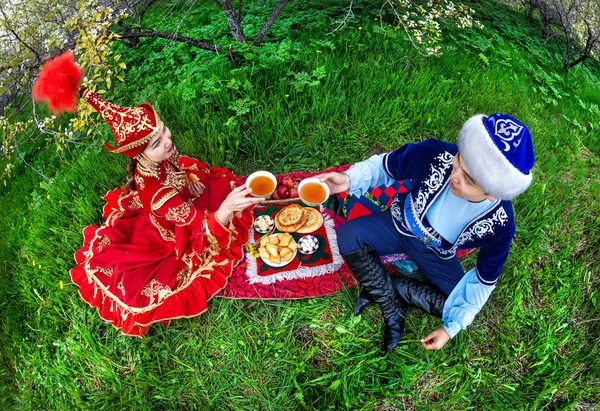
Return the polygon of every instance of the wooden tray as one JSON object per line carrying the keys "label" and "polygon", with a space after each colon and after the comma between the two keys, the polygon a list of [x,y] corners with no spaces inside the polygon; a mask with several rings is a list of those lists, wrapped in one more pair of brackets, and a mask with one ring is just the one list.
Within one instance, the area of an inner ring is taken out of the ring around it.
{"label": "wooden tray", "polygon": [[270,200],[266,200],[260,203],[260,204],[265,205],[285,205],[297,203],[299,204],[303,201],[299,198],[290,198],[286,199]]}

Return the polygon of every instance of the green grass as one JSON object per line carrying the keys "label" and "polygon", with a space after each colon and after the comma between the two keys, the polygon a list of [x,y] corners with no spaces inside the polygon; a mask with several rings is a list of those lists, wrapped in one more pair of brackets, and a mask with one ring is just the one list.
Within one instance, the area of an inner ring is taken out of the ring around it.
{"label": "green grass", "polygon": [[[259,50],[241,49],[234,60],[161,40],[145,41],[135,50],[117,46],[128,67],[126,82],[106,95],[114,102],[125,105],[150,101],[169,125],[180,151],[244,175],[260,167],[278,173],[296,170],[315,170],[363,159],[371,153],[391,150],[402,144],[431,137],[454,141],[461,124],[474,113],[508,112],[531,126],[537,157],[532,187],[516,200],[517,235],[498,286],[473,324],[437,353],[423,350],[417,340],[438,326],[439,320],[415,311],[408,318],[406,336],[392,353],[381,354],[381,315],[371,307],[360,317],[352,317],[354,289],[327,297],[296,301],[214,300],[203,316],[152,327],[144,340],[125,337],[104,322],[79,296],[68,275],[84,226],[100,223],[101,195],[123,182],[126,158],[105,152],[97,142],[110,137],[107,127],[99,131],[94,144],[60,160],[52,147],[23,146],[27,161],[53,180],[49,185],[29,167],[20,166],[0,197],[0,404],[14,409],[376,409],[381,410],[420,409],[597,409],[600,402],[599,324],[600,152],[600,68],[592,62],[565,75],[560,70],[559,55],[521,13],[492,2],[472,4],[486,27],[483,31],[446,29],[445,52],[441,58],[421,58],[400,31],[377,29],[378,2],[362,3],[355,12],[360,18],[341,31],[328,35],[347,2],[330,2],[326,8],[316,1],[289,4]],[[229,43],[225,19],[209,5],[192,8],[194,19],[180,30],[222,44]],[[173,28],[184,9],[156,6],[149,15],[166,30]],[[255,33],[274,4],[250,5],[246,23]],[[463,265],[471,269],[476,256],[470,256]]]}

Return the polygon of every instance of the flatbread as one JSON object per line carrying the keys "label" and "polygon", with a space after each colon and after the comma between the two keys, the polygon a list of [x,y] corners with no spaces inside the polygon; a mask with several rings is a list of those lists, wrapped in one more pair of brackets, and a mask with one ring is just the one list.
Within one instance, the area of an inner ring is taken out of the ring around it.
{"label": "flatbread", "polygon": [[323,216],[319,211],[314,208],[308,207],[304,207],[307,214],[307,218],[305,224],[301,228],[296,231],[303,234],[312,233],[323,225]]}
{"label": "flatbread", "polygon": [[307,218],[307,214],[305,209],[301,206],[297,204],[292,204],[285,207],[279,211],[275,217],[275,225],[279,231],[288,232],[296,232],[299,228],[303,227],[305,223]]}
{"label": "flatbread", "polygon": [[279,223],[280,225],[287,226],[296,224],[303,218],[304,214],[304,208],[297,204],[292,204],[285,207],[278,212],[275,218]]}

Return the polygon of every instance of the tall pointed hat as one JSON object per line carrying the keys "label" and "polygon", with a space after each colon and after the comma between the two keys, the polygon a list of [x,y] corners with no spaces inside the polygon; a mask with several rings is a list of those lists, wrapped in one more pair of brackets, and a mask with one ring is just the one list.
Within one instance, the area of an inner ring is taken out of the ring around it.
{"label": "tall pointed hat", "polygon": [[54,114],[59,114],[65,111],[75,112],[77,107],[77,92],[86,101],[100,114],[110,127],[118,147],[112,147],[105,143],[105,147],[110,151],[120,153],[132,158],[142,152],[149,140],[160,131],[161,127],[160,117],[151,105],[146,103],[135,107],[120,107],[103,99],[95,93],[86,88],[78,88],[83,78],[83,70],[74,62],[74,55],[70,52],[66,52],[45,63],[39,76],[35,81],[32,94],[36,102],[48,101],[49,108]]}

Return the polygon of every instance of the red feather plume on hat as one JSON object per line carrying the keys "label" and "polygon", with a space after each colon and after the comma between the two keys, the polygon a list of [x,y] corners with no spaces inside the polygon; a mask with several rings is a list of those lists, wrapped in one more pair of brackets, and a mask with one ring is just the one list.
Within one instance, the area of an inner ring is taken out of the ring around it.
{"label": "red feather plume on hat", "polygon": [[42,68],[39,76],[35,81],[32,93],[35,101],[40,102],[47,101],[50,110],[55,114],[59,114],[65,111],[70,112],[75,112],[77,108],[77,96],[79,89],[79,85],[83,78],[83,70],[75,63],[73,52],[66,52],[45,63]]}
{"label": "red feather plume on hat", "polygon": [[135,107],[121,107],[103,99],[86,88],[79,90],[79,85],[83,78],[83,71],[75,62],[73,53],[66,52],[44,64],[39,76],[35,81],[32,94],[36,102],[48,101],[49,109],[55,114],[59,114],[65,111],[75,112],[77,108],[77,93],[97,111],[109,125],[117,143],[117,147],[112,147],[105,143],[106,148],[112,152],[118,152],[133,158],[141,152],[149,140],[161,130],[160,118],[151,105],[145,103]]}

